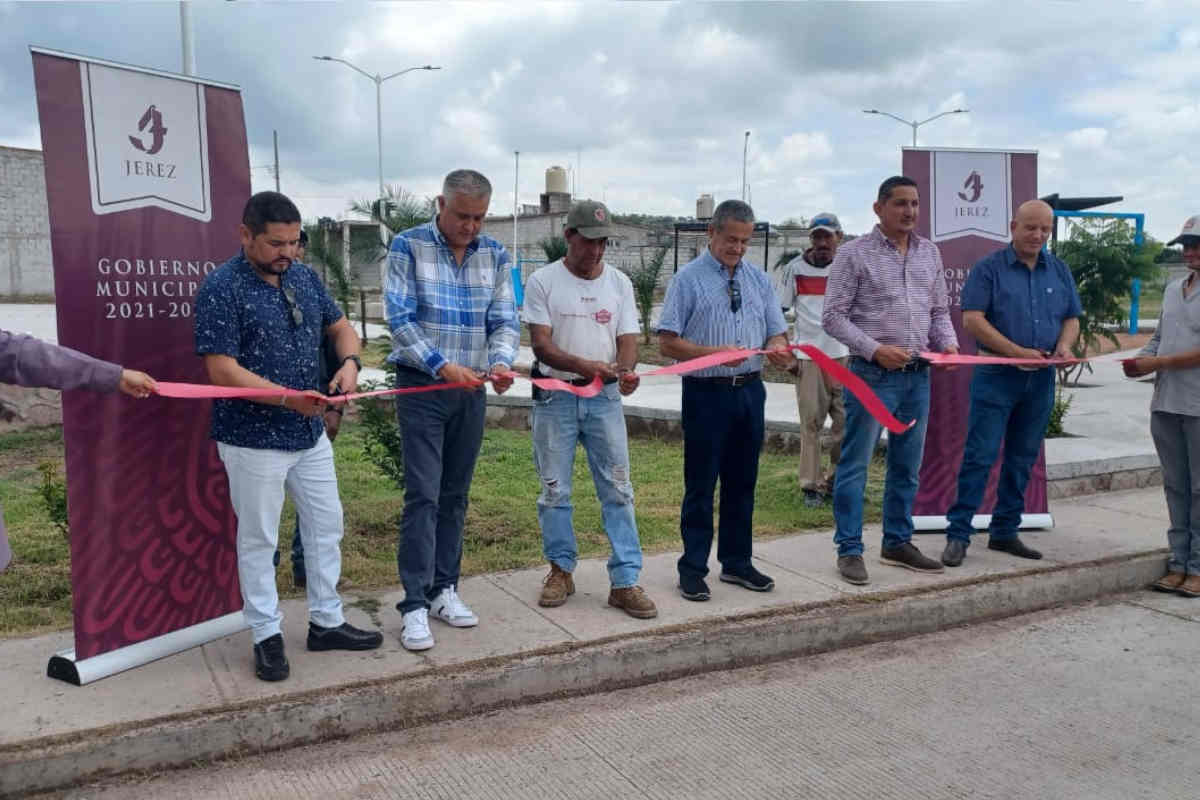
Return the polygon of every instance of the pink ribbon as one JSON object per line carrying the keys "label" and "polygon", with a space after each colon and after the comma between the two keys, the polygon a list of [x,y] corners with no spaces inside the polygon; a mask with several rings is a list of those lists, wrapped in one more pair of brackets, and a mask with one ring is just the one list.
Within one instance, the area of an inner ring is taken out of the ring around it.
{"label": "pink ribbon", "polygon": [[934,366],[987,365],[1038,366],[1042,367],[1082,363],[1090,359],[1082,358],[1013,358],[994,356],[987,356],[929,352],[923,352],[919,355],[928,361]]}
{"label": "pink ribbon", "polygon": [[[873,417],[892,433],[903,433],[915,425],[915,420],[905,423],[898,421],[863,381],[839,363],[814,346],[803,344],[787,348],[804,352],[824,371],[854,394]],[[158,381],[158,394],[166,397],[195,399],[273,397],[302,395],[301,391],[289,389],[255,389]],[[718,352],[639,373],[639,377],[663,375],[680,375],[775,351],[756,349],[737,349]],[[436,383],[423,386],[329,396],[322,398],[326,403],[334,404],[362,398],[467,388],[480,385],[493,379],[488,376],[476,382]],[[565,391],[584,398],[594,397],[603,390],[604,382],[597,376],[589,383],[581,387],[555,378],[526,378],[539,388],[551,391]]]}

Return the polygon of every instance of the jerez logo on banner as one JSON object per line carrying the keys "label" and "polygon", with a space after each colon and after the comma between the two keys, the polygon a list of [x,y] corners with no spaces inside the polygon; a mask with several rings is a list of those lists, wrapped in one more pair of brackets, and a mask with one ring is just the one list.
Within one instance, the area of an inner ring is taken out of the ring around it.
{"label": "jerez logo on banner", "polygon": [[211,221],[211,205],[204,86],[190,81],[90,63],[80,63],[92,209],[99,215],[153,206],[205,222]]}
{"label": "jerez logo on banner", "polygon": [[1011,218],[1011,178],[1009,157],[1007,153],[934,151],[931,160],[931,182],[932,189],[931,238],[935,243],[971,235],[1004,242],[1009,240],[1009,222]]}

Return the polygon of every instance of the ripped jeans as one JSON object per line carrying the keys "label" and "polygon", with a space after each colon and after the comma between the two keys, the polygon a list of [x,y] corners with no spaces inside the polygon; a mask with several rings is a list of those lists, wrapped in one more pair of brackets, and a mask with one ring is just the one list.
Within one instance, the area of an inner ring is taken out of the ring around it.
{"label": "ripped jeans", "polygon": [[532,408],[532,435],[534,463],[542,483],[537,503],[545,557],[565,571],[574,572],[578,554],[573,525],[572,480],[577,443],[583,445],[601,506],[603,524],[612,548],[608,569],[611,585],[617,589],[637,584],[642,562],[642,556],[634,512],[625,420],[617,384],[610,384],[594,398],[581,398],[564,391],[539,391]]}

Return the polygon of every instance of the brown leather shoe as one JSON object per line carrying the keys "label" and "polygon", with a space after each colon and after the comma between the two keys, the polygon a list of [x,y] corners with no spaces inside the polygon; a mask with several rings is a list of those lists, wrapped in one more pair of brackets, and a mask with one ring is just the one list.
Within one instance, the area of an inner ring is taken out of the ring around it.
{"label": "brown leather shoe", "polygon": [[1175,591],[1180,595],[1193,598],[1200,597],[1200,575],[1188,575],[1184,581],[1179,586]]}
{"label": "brown leather shoe", "polygon": [[541,607],[555,607],[562,606],[570,595],[574,594],[575,587],[571,573],[565,571],[552,562],[550,572],[544,580],[543,588],[538,602]]}
{"label": "brown leather shoe", "polygon": [[657,616],[658,612],[656,606],[641,587],[636,585],[632,587],[612,588],[608,600],[609,605],[623,610],[630,616],[641,619],[649,619]]}
{"label": "brown leather shoe", "polygon": [[1187,578],[1186,573],[1174,572],[1168,572],[1161,578],[1150,586],[1157,591],[1173,593],[1177,591]]}

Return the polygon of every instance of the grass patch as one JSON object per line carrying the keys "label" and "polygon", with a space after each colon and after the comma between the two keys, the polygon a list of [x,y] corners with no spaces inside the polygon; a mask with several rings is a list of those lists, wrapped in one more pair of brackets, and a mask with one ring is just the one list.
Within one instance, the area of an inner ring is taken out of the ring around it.
{"label": "grass patch", "polygon": [[[71,606],[69,548],[65,537],[53,527],[37,494],[39,462],[48,461],[63,469],[63,442],[59,426],[0,435],[0,496],[15,557],[13,565],[0,576],[0,636],[24,635],[71,627]],[[543,563],[535,502],[539,488],[527,432],[488,428],[477,465],[466,522],[463,568],[464,575],[535,566]],[[403,504],[402,493],[365,458],[360,430],[351,419],[333,445],[346,523],[343,545],[343,591],[395,588],[398,526]],[[638,437],[629,441],[640,538],[646,553],[678,551],[683,458],[681,442]],[[832,528],[832,509],[804,507],[796,479],[797,457],[767,451],[762,455],[756,494],[755,537],[764,539],[806,530]],[[585,456],[580,448],[574,465],[575,521],[581,557],[605,556],[609,549]],[[296,519],[289,501],[285,507],[280,529],[281,564],[276,575],[282,597],[304,596],[292,584],[289,554]],[[878,520],[882,489],[882,463],[877,460],[870,469],[865,516],[868,521]],[[379,608],[362,607],[376,615]]]}

